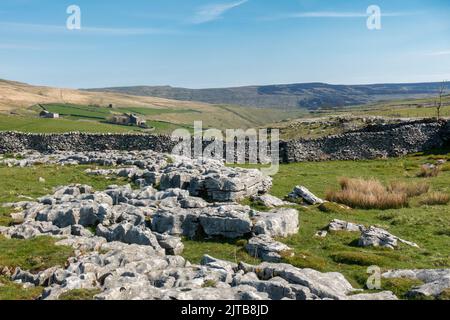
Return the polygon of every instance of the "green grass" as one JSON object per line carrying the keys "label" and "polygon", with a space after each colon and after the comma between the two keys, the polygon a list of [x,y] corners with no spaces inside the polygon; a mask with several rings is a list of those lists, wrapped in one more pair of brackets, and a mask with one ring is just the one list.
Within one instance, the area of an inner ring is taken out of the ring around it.
{"label": "green grass", "polygon": [[366,252],[366,253],[361,252],[347,251],[340,251],[330,255],[331,259],[337,263],[340,263],[350,265],[370,266],[373,265],[380,265],[383,261],[382,257],[378,255]]}
{"label": "green grass", "polygon": [[[304,208],[296,206],[300,213],[300,232],[285,239],[277,239],[294,249],[295,256],[284,260],[299,267],[312,267],[322,271],[335,271],[343,273],[354,286],[363,288],[368,277],[367,266],[373,264],[380,266],[383,270],[405,268],[450,268],[450,254],[448,232],[450,221],[450,206],[422,206],[416,201],[412,201],[408,208],[385,210],[363,210],[355,209],[347,211],[335,210],[320,211],[317,207]],[[337,161],[310,163],[301,163],[281,165],[279,173],[274,178],[271,194],[283,198],[298,184],[304,185],[321,198],[325,196],[327,189],[339,189],[339,177],[345,176],[355,178],[376,178],[385,183],[393,181],[417,182],[428,181],[433,191],[450,192],[450,171],[442,172],[437,177],[427,178],[417,178],[416,175],[422,164],[448,157],[447,151],[442,154],[430,155],[419,154],[397,159],[361,161]],[[361,248],[356,245],[360,234],[341,232],[328,234],[327,238],[319,238],[314,236],[317,231],[325,228],[332,219],[339,219],[366,225],[376,225],[386,229],[395,235],[418,244],[420,249],[410,247],[402,244],[395,250],[368,248]],[[212,255],[222,252],[221,247],[225,248],[228,253],[220,256],[234,262],[233,244],[227,244],[208,242],[207,246],[195,241],[187,241],[185,250],[191,257],[196,250],[207,249]],[[240,248],[235,244],[235,250]],[[196,258],[202,255],[198,252]]]}
{"label": "green grass", "polygon": [[72,248],[64,246],[57,246],[54,244],[56,240],[50,237],[39,237],[27,240],[13,239],[7,239],[1,236],[0,237],[0,266],[11,268],[19,267],[24,270],[28,270],[32,272],[36,272],[44,270],[57,265],[63,266],[69,257],[73,255],[73,251]]}
{"label": "green grass", "polygon": [[116,133],[141,132],[142,130],[136,127],[123,126],[101,123],[97,121],[87,120],[59,119],[45,119],[32,116],[13,116],[0,114],[0,131],[16,131],[34,133],[56,133],[73,132],[106,133]]}
{"label": "green grass", "polygon": [[[124,184],[126,180],[119,178],[113,178],[107,179],[101,176],[87,175],[84,171],[88,168],[93,168],[85,165],[77,166],[40,165],[26,168],[0,166],[0,203],[8,202],[21,201],[21,196],[36,198],[51,193],[54,187],[76,183],[83,184],[87,184],[98,190],[104,190],[109,184]],[[40,177],[45,178],[45,183],[39,182]],[[2,210],[8,210],[3,207]]]}
{"label": "green grass", "polygon": [[[105,120],[112,115],[111,109],[105,107],[93,106],[78,105],[72,104],[46,104],[42,106],[44,106],[48,111],[53,113],[57,113],[64,117],[70,117],[74,119],[82,119],[84,118],[98,120]],[[42,109],[36,106],[32,108],[38,112],[42,111]]]}
{"label": "green grass", "polygon": [[206,239],[198,240],[192,240],[184,239],[185,248],[182,255],[183,257],[192,263],[200,263],[202,257],[207,254],[216,258],[237,263],[241,261],[253,264],[260,264],[260,260],[249,255],[242,246],[242,241],[236,240],[216,239],[204,240]]}
{"label": "green grass", "polygon": [[[9,239],[0,236],[0,269],[7,267],[12,273],[19,266],[22,270],[28,270],[35,273],[57,265],[63,266],[69,257],[73,256],[73,252],[72,248],[64,246],[56,246],[55,243],[56,240],[50,237],[39,237],[27,240]],[[13,282],[4,276],[0,276],[0,300],[28,300],[35,299],[43,292],[43,287],[35,287],[24,289],[22,285]]]}
{"label": "green grass", "polygon": [[410,279],[404,278],[394,278],[390,279],[383,279],[382,284],[382,289],[387,291],[391,291],[398,297],[404,299],[408,298],[407,295],[408,291],[412,288],[416,286],[420,286],[424,283],[419,280]]}
{"label": "green grass", "polygon": [[10,217],[10,213],[13,211],[11,210],[13,209],[0,207],[0,226],[9,226],[13,221],[14,220]]}
{"label": "green grass", "polygon": [[75,301],[79,300],[82,301],[94,300],[94,296],[100,293],[100,289],[76,289],[65,292],[59,296],[59,300],[68,301]]}
{"label": "green grass", "polygon": [[41,287],[37,287],[24,289],[21,284],[17,284],[2,276],[0,276],[0,300],[32,300],[36,299],[42,294],[43,288]]}

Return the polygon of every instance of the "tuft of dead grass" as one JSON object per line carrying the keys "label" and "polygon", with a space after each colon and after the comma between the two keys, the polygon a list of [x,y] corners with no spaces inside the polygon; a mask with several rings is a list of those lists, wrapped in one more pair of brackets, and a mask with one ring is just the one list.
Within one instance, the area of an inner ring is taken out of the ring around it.
{"label": "tuft of dead grass", "polygon": [[366,180],[362,179],[353,179],[344,177],[339,180],[341,190],[337,191],[328,191],[326,195],[327,200],[347,205],[353,208],[366,209],[379,209],[383,210],[388,209],[396,209],[408,206],[408,196],[406,192],[401,191],[388,190],[379,180],[373,179]]}
{"label": "tuft of dead grass", "polygon": [[419,177],[426,178],[433,177],[437,177],[441,171],[441,167],[440,166],[436,166],[422,165],[420,171],[417,176]]}
{"label": "tuft of dead grass", "polygon": [[420,204],[423,205],[431,205],[429,206],[436,205],[445,205],[449,203],[450,202],[450,198],[449,194],[440,192],[432,192],[428,194],[427,194],[420,200]]}
{"label": "tuft of dead grass", "polygon": [[387,190],[390,192],[395,193],[404,193],[409,197],[416,197],[429,192],[430,190],[430,184],[428,183],[423,182],[415,183],[408,183],[399,181],[395,181],[390,183]]}

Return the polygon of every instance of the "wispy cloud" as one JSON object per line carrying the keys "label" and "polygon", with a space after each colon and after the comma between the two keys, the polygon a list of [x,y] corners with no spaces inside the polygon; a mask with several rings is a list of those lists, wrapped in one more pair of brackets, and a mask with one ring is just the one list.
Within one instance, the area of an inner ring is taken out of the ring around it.
{"label": "wispy cloud", "polygon": [[432,56],[443,56],[450,55],[450,50],[446,50],[442,51],[437,51],[428,53],[425,55]]}
{"label": "wispy cloud", "polygon": [[0,43],[0,49],[5,50],[20,50],[24,49],[29,50],[38,50],[42,49],[41,47],[37,46],[29,45],[14,43]]}
{"label": "wispy cloud", "polygon": [[156,28],[118,28],[96,27],[83,27],[79,30],[70,31],[63,25],[30,24],[22,23],[0,22],[0,31],[4,28],[9,32],[13,31],[31,33],[78,33],[84,35],[114,36],[148,35],[157,34],[165,34],[176,33],[176,31]]}
{"label": "wispy cloud", "polygon": [[[267,17],[262,20],[277,20],[290,19],[313,18],[361,18],[369,16],[366,12],[353,12],[331,11],[313,11],[311,12],[300,12],[283,14],[275,15],[271,17]],[[418,12],[381,12],[382,16],[387,17],[394,17],[414,15],[419,14]]]}
{"label": "wispy cloud", "polygon": [[238,7],[244,4],[250,0],[242,0],[237,2],[227,3],[208,5],[200,8],[190,22],[194,24],[200,24],[210,22],[221,18],[226,12]]}

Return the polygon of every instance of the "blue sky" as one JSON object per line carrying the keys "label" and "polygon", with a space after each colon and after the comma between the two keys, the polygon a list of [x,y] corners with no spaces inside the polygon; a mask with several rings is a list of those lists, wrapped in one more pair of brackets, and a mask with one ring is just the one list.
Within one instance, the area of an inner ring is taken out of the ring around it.
{"label": "blue sky", "polygon": [[[194,88],[235,86],[257,84],[316,82],[343,84],[439,81],[450,78],[450,1],[445,0],[263,0],[72,0],[0,0],[0,78],[22,81],[34,84],[79,88],[133,85],[168,85]],[[369,30],[366,26],[366,12],[368,5],[379,5],[382,13],[382,30]],[[81,30],[66,30],[67,7],[74,4],[81,8]]]}

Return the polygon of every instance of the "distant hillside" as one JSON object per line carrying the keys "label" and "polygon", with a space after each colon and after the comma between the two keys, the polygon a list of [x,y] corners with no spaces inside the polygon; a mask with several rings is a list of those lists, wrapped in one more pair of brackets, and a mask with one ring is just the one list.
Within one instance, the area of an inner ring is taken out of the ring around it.
{"label": "distant hillside", "polygon": [[86,89],[88,91],[124,93],[139,96],[148,96],[187,101],[196,101],[215,104],[222,104],[268,108],[301,108],[313,110],[324,107],[338,107],[371,103],[384,100],[415,98],[421,98],[436,94],[440,83],[391,84],[357,85],[333,85],[321,83],[307,83],[303,84],[295,84],[239,87],[231,88],[197,89],[178,88],[167,86],[144,86]]}
{"label": "distant hillside", "polygon": [[[306,112],[299,110],[283,110],[283,112],[276,112],[272,109],[260,109],[236,106],[216,105],[193,101],[185,101],[147,96],[137,96],[112,92],[93,92],[33,85],[0,79],[0,131],[15,128],[22,130],[29,128],[54,130],[57,124],[57,132],[61,132],[66,125],[71,130],[79,125],[80,130],[86,127],[86,121],[97,123],[103,121],[114,113],[134,113],[146,119],[150,125],[165,133],[170,132],[177,127],[192,127],[195,121],[203,121],[204,128],[254,128],[265,124],[298,117]],[[38,104],[53,105],[52,112],[60,113],[64,118],[57,121],[46,121],[38,118],[39,111],[34,106]],[[55,125],[51,128],[45,128],[48,124]],[[96,127],[90,123],[89,129]],[[113,108],[108,108],[111,103]],[[111,128],[103,128],[108,131]]]}

